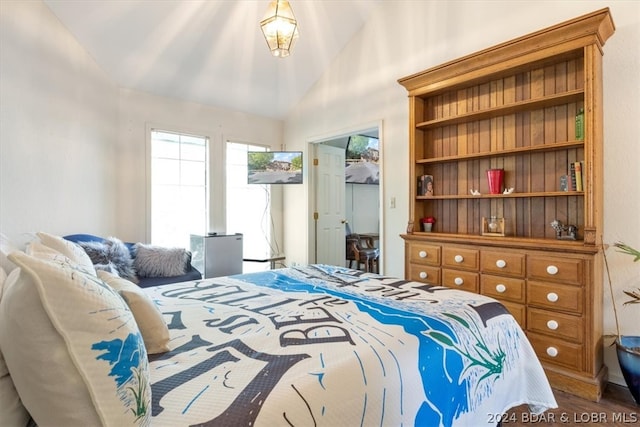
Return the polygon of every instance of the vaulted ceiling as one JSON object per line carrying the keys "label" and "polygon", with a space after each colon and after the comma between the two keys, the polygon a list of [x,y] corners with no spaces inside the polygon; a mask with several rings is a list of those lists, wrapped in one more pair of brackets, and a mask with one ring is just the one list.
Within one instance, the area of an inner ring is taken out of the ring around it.
{"label": "vaulted ceiling", "polygon": [[289,0],[299,24],[300,37],[291,55],[285,59],[271,56],[258,24],[266,12],[270,0],[43,0],[46,4],[84,47],[111,79],[119,86],[259,115],[281,119],[289,112],[320,77],[332,60],[362,26],[373,8],[384,0]]}

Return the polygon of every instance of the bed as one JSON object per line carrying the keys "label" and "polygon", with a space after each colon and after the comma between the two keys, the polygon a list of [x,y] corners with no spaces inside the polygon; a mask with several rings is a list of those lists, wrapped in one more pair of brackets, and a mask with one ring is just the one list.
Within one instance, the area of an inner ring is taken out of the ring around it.
{"label": "bed", "polygon": [[172,351],[150,357],[153,425],[241,425],[409,426],[495,425],[507,409],[527,402],[535,414],[557,405],[538,360],[518,324],[498,302],[479,295],[332,266],[314,265],[165,286],[145,290],[160,308],[169,326]]}
{"label": "bed", "polygon": [[12,253],[9,258],[16,268],[5,278],[0,310],[0,424],[23,425],[30,419],[38,425],[237,426],[421,426],[496,425],[507,409],[526,403],[535,415],[557,406],[546,376],[522,330],[501,304],[481,295],[333,266],[313,265],[165,285],[142,289],[126,280],[95,269],[80,247],[56,236],[40,235],[43,243],[32,243],[26,253]]}

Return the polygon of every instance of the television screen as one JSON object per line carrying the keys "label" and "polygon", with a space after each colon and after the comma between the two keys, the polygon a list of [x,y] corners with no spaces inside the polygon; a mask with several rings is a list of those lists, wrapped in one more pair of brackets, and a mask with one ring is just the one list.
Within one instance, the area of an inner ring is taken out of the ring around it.
{"label": "television screen", "polygon": [[247,160],[248,168],[248,184],[302,184],[303,180],[303,172],[302,151],[249,151]]}

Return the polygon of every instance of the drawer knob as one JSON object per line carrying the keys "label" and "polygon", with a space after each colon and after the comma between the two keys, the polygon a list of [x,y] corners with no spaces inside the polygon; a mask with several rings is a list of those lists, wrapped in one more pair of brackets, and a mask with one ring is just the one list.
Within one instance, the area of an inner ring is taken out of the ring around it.
{"label": "drawer knob", "polygon": [[457,255],[454,257],[454,261],[457,263],[462,263],[464,261],[464,257],[461,255]]}
{"label": "drawer knob", "polygon": [[551,357],[555,357],[557,356],[559,352],[558,352],[557,348],[553,347],[548,347],[546,351],[547,354]]}
{"label": "drawer knob", "polygon": [[507,264],[505,260],[504,260],[501,259],[496,261],[496,266],[499,268],[505,268]]}
{"label": "drawer knob", "polygon": [[422,258],[426,258],[427,256],[427,252],[425,251],[420,251],[419,253],[419,257]]}
{"label": "drawer knob", "polygon": [[559,298],[558,294],[554,293],[555,292],[551,292],[547,294],[547,300],[551,302],[557,302]]}
{"label": "drawer knob", "polygon": [[546,269],[547,273],[551,275],[556,275],[558,272],[559,271],[557,266],[553,265],[549,265]]}
{"label": "drawer knob", "polygon": [[506,290],[506,286],[503,284],[500,284],[496,285],[496,291],[500,293],[504,293]]}
{"label": "drawer knob", "polygon": [[421,279],[426,279],[428,275],[426,272],[421,272],[420,271],[419,276]]}
{"label": "drawer knob", "polygon": [[454,280],[454,283],[459,286],[463,285],[464,284],[464,280],[460,277],[456,277]]}
{"label": "drawer knob", "polygon": [[556,330],[557,329],[559,325],[557,321],[553,320],[549,320],[547,323],[547,327],[552,330]]}

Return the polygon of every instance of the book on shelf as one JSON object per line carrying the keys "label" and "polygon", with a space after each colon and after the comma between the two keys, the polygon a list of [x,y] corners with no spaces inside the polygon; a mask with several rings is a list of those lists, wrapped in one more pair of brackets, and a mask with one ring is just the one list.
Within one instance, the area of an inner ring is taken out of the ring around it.
{"label": "book on shelf", "polygon": [[583,161],[577,161],[569,163],[569,191],[584,191],[584,174],[582,173],[583,167]]}
{"label": "book on shelf", "polygon": [[582,166],[581,162],[575,162],[575,166],[576,184],[576,191],[583,191],[583,183],[582,170]]}
{"label": "book on shelf", "polygon": [[422,175],[418,177],[417,192],[419,196],[424,196],[429,197],[433,196],[433,175]]}

